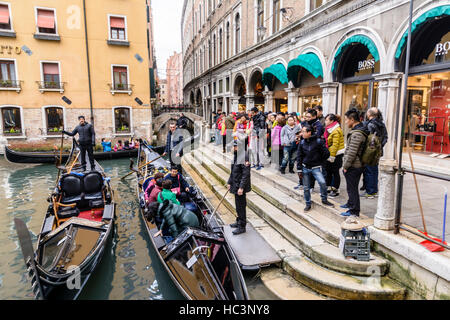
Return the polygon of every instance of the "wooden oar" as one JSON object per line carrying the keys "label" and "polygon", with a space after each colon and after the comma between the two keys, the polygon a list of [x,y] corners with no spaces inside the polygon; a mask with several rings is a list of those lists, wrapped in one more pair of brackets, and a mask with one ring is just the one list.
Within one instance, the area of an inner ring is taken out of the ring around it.
{"label": "wooden oar", "polygon": [[230,191],[229,188],[223,196],[219,203],[213,212],[207,224],[209,224],[214,216],[217,210],[220,206],[225,198],[229,192]]}
{"label": "wooden oar", "polygon": [[[156,158],[140,166],[139,166],[137,170],[141,170],[140,169],[155,161],[162,157],[163,156],[160,156]],[[126,175],[120,178],[123,179],[129,176],[135,172],[136,171],[132,171],[130,172]]]}
{"label": "wooden oar", "polygon": [[406,140],[407,147],[412,171],[415,184],[416,191],[420,209],[422,219],[424,230],[424,231],[427,235],[427,232],[424,215],[422,204],[418,187],[418,183],[416,178],[415,171],[413,163],[411,151],[410,147],[409,142],[410,141]]}

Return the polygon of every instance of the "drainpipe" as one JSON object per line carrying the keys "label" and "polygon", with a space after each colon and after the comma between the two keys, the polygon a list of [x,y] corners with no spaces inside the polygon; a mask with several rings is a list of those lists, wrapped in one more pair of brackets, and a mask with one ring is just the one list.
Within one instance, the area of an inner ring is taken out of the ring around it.
{"label": "drainpipe", "polygon": [[[396,191],[396,200],[395,217],[394,234],[398,234],[399,232],[401,220],[402,196],[403,190],[404,170],[402,168],[403,145],[404,135],[404,124],[406,115],[407,107],[407,94],[409,73],[410,61],[410,52],[412,32],[413,1],[414,0],[410,0],[409,22],[407,44],[406,51],[405,70],[403,82],[402,84],[403,88],[402,118],[400,125],[400,140],[397,146],[399,150],[398,153],[398,168],[397,172],[398,180],[398,185]],[[399,113],[397,113],[397,122],[398,124]]]}
{"label": "drainpipe", "polygon": [[88,35],[87,26],[86,9],[85,0],[83,0],[84,21],[85,33],[86,56],[87,58],[88,78],[89,93],[90,105],[90,120],[92,125],[94,126],[94,117],[93,111],[92,92],[91,82],[90,65],[89,52],[88,43]]}

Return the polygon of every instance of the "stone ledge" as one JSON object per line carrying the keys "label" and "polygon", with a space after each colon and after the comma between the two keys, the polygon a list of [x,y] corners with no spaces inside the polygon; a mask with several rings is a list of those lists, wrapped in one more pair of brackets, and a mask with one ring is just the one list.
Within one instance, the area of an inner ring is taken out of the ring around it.
{"label": "stone ledge", "polygon": [[444,279],[450,282],[450,258],[444,256],[438,253],[431,252],[417,243],[415,243],[408,238],[400,234],[396,235],[391,231],[383,231],[369,225],[369,231],[371,235],[371,239],[392,251],[398,254],[420,266]]}

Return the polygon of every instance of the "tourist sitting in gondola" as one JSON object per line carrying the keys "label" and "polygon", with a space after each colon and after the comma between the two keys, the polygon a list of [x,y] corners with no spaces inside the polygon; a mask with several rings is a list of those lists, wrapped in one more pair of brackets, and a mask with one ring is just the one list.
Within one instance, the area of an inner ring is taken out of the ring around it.
{"label": "tourist sitting in gondola", "polygon": [[172,166],[170,173],[165,176],[164,180],[170,180],[172,183],[172,190],[176,195],[179,200],[183,203],[188,202],[189,200],[188,193],[189,195],[190,191],[189,185],[184,178],[181,173],[178,172],[178,170],[177,166]]}
{"label": "tourist sitting in gondola", "polygon": [[180,205],[180,202],[177,200],[176,195],[172,190],[172,184],[171,180],[164,180],[162,183],[162,190],[159,194],[157,198],[158,203],[162,203],[166,200],[168,200],[173,203]]}
{"label": "tourist sitting in gondola", "polygon": [[163,188],[163,182],[162,178],[160,178],[155,181],[155,184],[150,193],[148,197],[147,202],[149,204],[155,202],[157,202],[159,194],[162,192]]}
{"label": "tourist sitting in gondola", "polygon": [[[145,192],[144,197],[145,195],[146,202],[148,203],[156,201],[156,197],[153,201],[150,201],[150,197],[152,192],[156,186],[157,184],[156,185],[157,180],[161,180],[161,184],[164,177],[164,174],[161,172],[157,172],[154,176],[149,178],[145,181],[143,185],[143,189]],[[162,191],[162,185],[160,185],[160,190],[158,191]]]}
{"label": "tourist sitting in gondola", "polygon": [[[166,199],[163,203],[155,202],[150,204],[148,208],[147,219],[149,221],[155,221],[158,225],[160,221],[159,230],[153,237],[157,237],[161,235],[175,238],[187,228],[190,227],[199,227],[199,222],[196,214],[182,206],[171,202]],[[172,239],[168,238],[167,240],[169,243]]]}
{"label": "tourist sitting in gondola", "polygon": [[111,141],[109,141],[104,138],[102,138],[101,143],[103,150],[103,152],[111,152],[112,150],[111,145]]}
{"label": "tourist sitting in gondola", "polygon": [[123,150],[123,145],[121,140],[118,140],[117,144],[115,145],[113,150],[116,152],[122,150]]}

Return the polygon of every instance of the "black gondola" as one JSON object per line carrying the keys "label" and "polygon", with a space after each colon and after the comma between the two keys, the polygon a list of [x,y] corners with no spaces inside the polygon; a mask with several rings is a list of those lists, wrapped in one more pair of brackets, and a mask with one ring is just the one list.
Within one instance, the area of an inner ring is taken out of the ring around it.
{"label": "black gondola", "polygon": [[[139,147],[138,167],[144,165],[141,170],[136,170],[138,177],[137,190],[139,198],[141,215],[151,242],[159,258],[175,285],[184,297],[190,300],[248,300],[248,294],[245,282],[234,253],[223,236],[223,230],[214,216],[209,203],[198,188],[191,185],[190,204],[196,208],[191,210],[195,213],[201,222],[199,228],[187,228],[169,243],[166,237],[160,235],[155,237],[159,230],[158,225],[153,221],[148,221],[146,217],[146,205],[144,191],[155,172],[168,172],[169,163],[161,158],[144,142]],[[153,160],[151,164],[145,165],[145,164]]]}
{"label": "black gondola", "polygon": [[62,173],[58,178],[55,188],[48,200],[50,204],[45,215],[41,230],[38,236],[37,249],[32,253],[30,241],[27,248],[27,244],[20,232],[27,237],[24,224],[16,223],[17,230],[27,268],[28,274],[31,278],[32,288],[36,299],[76,299],[103,256],[106,245],[113,233],[115,214],[115,203],[113,199],[113,191],[103,170],[96,161],[94,169],[88,165],[89,171],[82,172],[79,157],[79,147],[73,138],[73,147],[64,167],[59,167]]}

